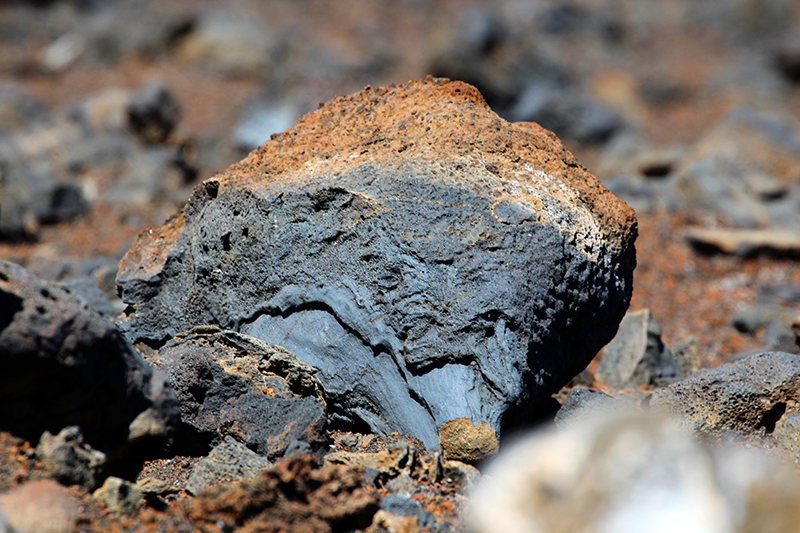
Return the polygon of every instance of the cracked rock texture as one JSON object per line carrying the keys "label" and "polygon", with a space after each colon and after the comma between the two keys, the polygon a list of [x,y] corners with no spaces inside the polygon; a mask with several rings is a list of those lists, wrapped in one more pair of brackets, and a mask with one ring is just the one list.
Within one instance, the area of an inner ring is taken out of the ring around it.
{"label": "cracked rock texture", "polygon": [[438,425],[459,417],[488,422],[498,432],[523,424],[541,412],[551,395],[580,371],[614,334],[631,298],[637,228],[634,211],[604,188],[565,148],[553,134],[532,123],[508,123],[492,112],[474,86],[430,77],[424,81],[364,91],[331,100],[233,166],[196,187],[185,208],[160,227],[145,230],[122,261],[117,281],[128,310],[119,325],[130,341],[157,347],[196,324],[212,324],[283,346],[318,370],[333,423],[364,431],[407,433],[435,447]]}

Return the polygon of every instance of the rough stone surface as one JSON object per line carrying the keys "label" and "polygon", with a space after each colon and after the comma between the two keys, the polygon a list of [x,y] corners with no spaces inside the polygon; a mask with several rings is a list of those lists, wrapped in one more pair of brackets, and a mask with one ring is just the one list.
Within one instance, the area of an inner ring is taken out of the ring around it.
{"label": "rough stone surface", "polygon": [[379,487],[385,486],[390,481],[404,474],[416,481],[424,481],[435,482],[442,478],[442,459],[440,454],[433,454],[421,455],[418,449],[405,442],[399,442],[380,452],[364,453],[341,451],[332,452],[324,457],[324,464],[363,468],[370,484]]}
{"label": "rough stone surface", "polygon": [[316,371],[282,348],[271,346],[257,339],[212,327],[197,327],[189,332],[179,335],[149,358],[154,365],[164,371],[181,404],[181,427],[173,448],[189,453],[205,455],[211,446],[218,444],[226,434],[232,435],[258,452],[273,459],[281,456],[293,440],[304,440],[317,447],[327,442],[324,433],[326,419],[322,390],[315,376]]}
{"label": "rough stone surface", "polygon": [[788,458],[797,464],[800,463],[800,414],[792,414],[782,418],[776,426],[775,435],[780,448]]}
{"label": "rough stone surface", "polygon": [[765,256],[779,258],[800,258],[800,238],[793,229],[756,229],[752,230],[744,229],[693,228],[686,232],[687,240],[692,247],[701,252],[709,254],[719,253],[739,256],[745,258],[760,256]]}
{"label": "rough stone surface", "polygon": [[133,513],[143,506],[145,502],[143,495],[136,485],[117,477],[112,476],[107,478],[102,486],[93,493],[94,498],[104,503],[108,512],[118,515],[129,515]]}
{"label": "rough stone surface", "polygon": [[81,431],[77,426],[71,426],[64,429],[54,436],[48,431],[44,432],[36,448],[36,455],[50,477],[65,485],[79,484],[90,490],[94,489],[98,481],[99,475],[105,465],[106,457],[103,453],[93,449],[84,443]]}
{"label": "rough stone surface", "polygon": [[380,498],[378,492],[361,487],[363,476],[357,469],[338,466],[325,466],[317,469],[312,457],[306,456],[284,461],[272,468],[264,471],[254,478],[231,485],[218,485],[210,488],[198,497],[187,501],[184,508],[187,520],[202,529],[220,524],[251,531],[324,533],[334,531],[347,531],[368,527],[379,508]]}
{"label": "rough stone surface", "polygon": [[631,533],[639,531],[717,533],[772,531],[789,532],[797,529],[797,499],[800,489],[800,481],[781,463],[752,449],[705,445],[693,439],[671,419],[644,414],[615,412],[603,415],[579,425],[571,425],[568,431],[548,429],[535,434],[502,451],[486,471],[480,487],[473,493],[469,530],[478,533],[498,532],[513,533],[604,531]]}
{"label": "rough stone surface", "polygon": [[443,424],[439,429],[439,441],[444,453],[444,459],[449,460],[456,460],[473,464],[497,453],[499,446],[495,430],[485,421],[475,426],[468,418],[462,417]]}
{"label": "rough stone surface", "polygon": [[664,385],[679,378],[679,368],[670,350],[661,339],[661,328],[648,309],[627,313],[621,322],[616,337],[604,348],[595,378],[616,389],[636,388],[640,386]]}
{"label": "rough stone surface", "polygon": [[489,110],[478,92],[466,84],[433,78],[396,87],[372,89],[332,100],[224,172],[198,186],[184,209],[162,226],[145,231],[121,263],[118,284],[129,311],[120,326],[130,340],[158,346],[196,324],[216,324],[283,346],[319,370],[334,422],[382,433],[400,431],[435,447],[439,424],[462,416],[487,421],[498,431],[530,419],[559,387],[580,371],[613,335],[630,299],[636,225],[634,212],[605,189],[553,135],[534,124],[505,122]]}
{"label": "rough stone surface", "polygon": [[79,426],[87,443],[107,455],[110,469],[119,461],[136,461],[164,444],[177,422],[179,411],[173,393],[153,376],[152,369],[122,337],[114,326],[86,307],[76,298],[54,285],[39,280],[24,269],[11,263],[0,261],[0,365],[4,369],[0,378],[0,428],[35,442],[45,430],[55,432],[72,425]]}
{"label": "rough stone surface", "polygon": [[199,494],[201,490],[210,485],[222,482],[230,482],[252,477],[273,464],[267,458],[259,455],[248,448],[243,444],[228,436],[210,452],[208,456],[200,460],[195,466],[186,484],[186,490],[192,494]]}
{"label": "rough stone surface", "polygon": [[767,352],[750,356],[737,362],[699,371],[694,376],[657,391],[653,395],[649,405],[654,409],[664,409],[679,416],[695,431],[702,435],[718,436],[729,430],[748,435],[762,432],[771,433],[775,430],[776,424],[786,413],[797,412],[800,398],[800,355],[778,352]]}

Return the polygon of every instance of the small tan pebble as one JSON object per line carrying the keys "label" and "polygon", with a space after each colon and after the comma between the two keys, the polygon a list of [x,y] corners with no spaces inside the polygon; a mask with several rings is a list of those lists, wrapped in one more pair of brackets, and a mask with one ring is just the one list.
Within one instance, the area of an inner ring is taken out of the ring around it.
{"label": "small tan pebble", "polygon": [[456,460],[468,463],[475,463],[497,453],[499,445],[495,431],[486,420],[477,425],[473,424],[469,418],[462,417],[447,422],[439,427],[439,440],[446,460]]}

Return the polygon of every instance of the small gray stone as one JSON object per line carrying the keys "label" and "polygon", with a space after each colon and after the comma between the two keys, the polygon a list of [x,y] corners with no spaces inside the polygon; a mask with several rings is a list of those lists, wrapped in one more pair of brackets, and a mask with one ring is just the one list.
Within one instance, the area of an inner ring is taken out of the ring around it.
{"label": "small gray stone", "polygon": [[735,314],[731,321],[731,325],[738,331],[742,333],[753,334],[760,329],[765,327],[772,322],[776,320],[780,320],[783,314],[781,311],[772,306],[760,304],[743,309]]}
{"label": "small gray stone", "polygon": [[93,498],[104,503],[108,511],[113,514],[121,516],[126,516],[132,514],[144,505],[144,497],[135,484],[113,476],[107,478],[102,486],[93,493]]}
{"label": "small gray stone", "polygon": [[164,480],[151,477],[147,477],[139,480],[135,484],[144,497],[153,496],[158,496],[167,494],[180,492],[181,489]]}
{"label": "small gray stone", "polygon": [[268,74],[274,60],[272,55],[279,43],[279,36],[275,31],[254,19],[237,15],[230,11],[217,10],[202,13],[190,33],[182,40],[178,51],[182,56],[226,73],[236,75],[253,75],[262,76]]}
{"label": "small gray stone", "polygon": [[700,349],[699,343],[695,337],[690,337],[677,343],[672,350],[674,358],[677,364],[682,377],[689,377],[701,368],[703,363],[702,356]]}
{"label": "small gray stone", "polygon": [[322,430],[326,419],[321,387],[315,376],[316,370],[298,360],[287,350],[269,345],[260,340],[214,327],[199,327],[180,335],[160,349],[150,360],[158,368],[162,369],[181,402],[181,430],[175,440],[175,447],[187,453],[203,455],[226,435],[232,435],[252,448],[272,459],[280,457],[293,440],[304,440],[318,447],[326,440]]}
{"label": "small gray stone", "polygon": [[473,490],[481,478],[481,474],[474,466],[455,460],[445,461],[442,466],[442,478],[449,481],[455,485],[458,493],[463,494],[468,494]]}
{"label": "small gray stone", "polygon": [[180,119],[180,106],[164,82],[160,81],[153,81],[131,97],[128,109],[130,127],[140,140],[146,144],[161,143],[166,141],[177,125]]}
{"label": "small gray stone", "polygon": [[54,479],[65,485],[81,485],[90,490],[95,488],[99,475],[106,463],[106,454],[93,449],[83,441],[83,436],[79,427],[71,426],[63,429],[55,437],[46,430],[42,435],[36,450],[36,455],[49,477]]}
{"label": "small gray stone", "polygon": [[250,392],[227,403],[219,412],[220,435],[234,435],[256,451],[272,460],[282,457],[294,442],[303,441],[319,448],[327,442],[326,432],[327,414],[323,406],[312,398],[277,398],[254,392]]}
{"label": "small gray stone", "polygon": [[419,486],[411,477],[407,472],[401,472],[398,476],[388,481],[384,486],[385,489],[392,493],[399,493],[412,495],[417,492]]}
{"label": "small gray stone", "polygon": [[197,462],[186,484],[186,491],[197,496],[206,486],[222,482],[230,482],[252,477],[272,465],[271,461],[249,449],[243,444],[228,436],[210,452],[208,456]]}
{"label": "small gray stone", "polygon": [[768,325],[764,335],[764,351],[776,351],[794,353],[798,352],[795,340],[795,335],[790,325],[784,322],[776,321]]}
{"label": "small gray stone", "polygon": [[603,350],[596,377],[610,386],[620,389],[629,389],[641,386],[662,386],[679,378],[679,369],[669,349],[661,339],[661,327],[654,319],[649,309],[627,313],[621,322],[616,336]]}

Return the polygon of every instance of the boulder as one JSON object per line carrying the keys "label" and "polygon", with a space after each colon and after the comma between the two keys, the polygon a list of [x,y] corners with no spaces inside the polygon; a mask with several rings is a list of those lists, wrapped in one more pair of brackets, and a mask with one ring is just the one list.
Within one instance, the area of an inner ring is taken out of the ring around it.
{"label": "boulder", "polygon": [[81,301],[55,285],[41,281],[21,267],[0,260],[0,366],[4,369],[0,378],[0,428],[35,442],[45,430],[55,433],[68,426],[79,426],[88,445],[106,454],[111,470],[123,462],[134,462],[161,448],[177,423],[179,412],[174,396],[153,373],[151,368],[122,337],[114,326],[83,305]]}
{"label": "boulder", "polygon": [[718,437],[731,430],[744,435],[772,433],[783,416],[797,412],[800,400],[800,355],[778,352],[768,352],[752,355],[739,361],[712,369],[702,369],[692,376],[655,392],[649,402],[652,409],[668,411],[678,416],[697,433],[705,436]]}
{"label": "boulder", "polygon": [[364,91],[330,101],[232,167],[196,187],[185,208],[160,227],[145,230],[122,261],[117,281],[128,312],[118,324],[130,341],[157,347],[196,324],[212,324],[283,346],[318,370],[334,424],[344,429],[382,433],[396,431],[421,439],[429,449],[437,445],[437,426],[459,417],[488,422],[496,432],[524,424],[540,413],[554,392],[576,375],[613,336],[630,300],[636,221],[633,211],[604,188],[564,147],[554,135],[534,124],[506,122],[493,113],[473,86],[430,77],[424,81]]}
{"label": "boulder", "polygon": [[181,405],[181,425],[173,447],[174,452],[204,455],[227,435],[232,435],[256,451],[273,459],[280,457],[294,440],[304,440],[317,447],[327,442],[324,432],[326,416],[321,388],[315,376],[316,370],[300,361],[285,349],[271,346],[257,339],[206,325],[177,336],[148,359],[157,367],[163,370]]}

